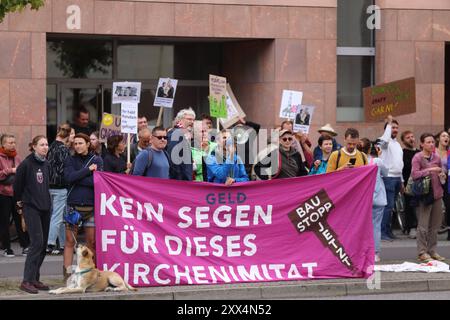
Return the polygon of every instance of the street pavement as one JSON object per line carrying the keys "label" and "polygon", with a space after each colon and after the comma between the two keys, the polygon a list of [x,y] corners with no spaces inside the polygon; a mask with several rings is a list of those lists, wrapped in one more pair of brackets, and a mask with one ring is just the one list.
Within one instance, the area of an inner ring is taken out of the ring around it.
{"label": "street pavement", "polygon": [[[58,296],[59,299],[151,299],[188,300],[197,299],[204,300],[224,299],[229,300],[252,299],[270,299],[339,298],[360,300],[374,298],[397,299],[401,297],[415,299],[414,292],[427,292],[427,297],[446,297],[445,293],[436,293],[440,291],[450,292],[450,273],[395,273],[381,272],[371,279],[340,279],[251,283],[220,285],[183,286],[142,288],[136,293],[92,293],[81,295],[66,295]],[[44,292],[37,295],[29,295],[18,290],[17,286],[22,278],[25,257],[19,256],[8,258],[0,256],[0,299],[55,299],[56,297]],[[405,236],[397,233],[399,239],[392,242],[382,242],[381,264],[401,263],[407,261],[416,263],[416,241]],[[41,269],[42,278],[53,287],[62,286],[62,256],[47,256]],[[439,235],[438,252],[443,256],[449,258],[446,262],[450,264],[450,242],[446,240],[446,234]],[[16,254],[21,252],[20,248],[14,244]]]}
{"label": "street pavement", "polygon": [[402,293],[388,294],[366,295],[349,296],[339,297],[315,298],[303,299],[306,300],[359,300],[420,300],[450,300],[450,291],[434,291],[430,292],[420,292]]}

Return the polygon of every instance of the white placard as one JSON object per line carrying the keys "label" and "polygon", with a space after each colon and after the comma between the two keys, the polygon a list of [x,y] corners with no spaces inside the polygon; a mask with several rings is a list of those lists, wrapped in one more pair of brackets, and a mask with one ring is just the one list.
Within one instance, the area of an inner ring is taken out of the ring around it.
{"label": "white placard", "polygon": [[308,134],[312,120],[312,118],[314,111],[315,107],[314,106],[310,106],[300,105],[297,113],[294,120],[294,132],[302,132]]}
{"label": "white placard", "polygon": [[239,118],[244,118],[246,115],[242,110],[238,102],[235,97],[233,92],[229,84],[227,84],[227,95],[226,99],[227,109],[227,117],[225,118],[219,118],[221,124],[225,129],[229,127],[235,123],[239,121]]}
{"label": "white placard", "polygon": [[299,109],[298,109],[302,102],[303,92],[298,91],[284,90],[283,89],[282,102],[281,100],[280,113],[280,118],[293,119],[294,119]]}
{"label": "white placard", "polygon": [[138,107],[137,103],[122,103],[121,106],[121,132],[124,133],[128,133],[137,134],[138,118]]}
{"label": "white placard", "polygon": [[113,82],[112,97],[112,104],[127,102],[134,103],[140,103],[141,87],[141,82]]}
{"label": "white placard", "polygon": [[157,107],[172,108],[175,96],[178,80],[174,79],[166,78],[160,78],[159,80],[154,102],[154,106]]}

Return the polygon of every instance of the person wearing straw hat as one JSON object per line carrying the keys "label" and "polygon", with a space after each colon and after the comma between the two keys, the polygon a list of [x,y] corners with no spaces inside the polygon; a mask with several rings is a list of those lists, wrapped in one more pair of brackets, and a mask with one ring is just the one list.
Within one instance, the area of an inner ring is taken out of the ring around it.
{"label": "person wearing straw hat", "polygon": [[[326,125],[322,127],[317,131],[323,136],[329,136],[333,137],[332,142],[333,140],[333,147],[332,151],[336,151],[342,148],[342,146],[338,143],[334,137],[338,135],[331,126],[330,124],[326,124]],[[322,158],[322,151],[320,147],[316,146],[313,153],[314,161],[323,159]]]}

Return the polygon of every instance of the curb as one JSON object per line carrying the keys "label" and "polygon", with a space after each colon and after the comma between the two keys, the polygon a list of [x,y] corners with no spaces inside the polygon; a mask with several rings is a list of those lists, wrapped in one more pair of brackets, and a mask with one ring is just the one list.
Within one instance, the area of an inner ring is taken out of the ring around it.
{"label": "curb", "polygon": [[236,300],[285,299],[320,298],[360,295],[372,295],[394,293],[418,292],[446,291],[450,290],[450,279],[429,279],[431,280],[382,281],[379,289],[368,289],[366,281],[339,283],[334,282],[307,284],[300,284],[294,283],[283,285],[278,284],[274,285],[270,285],[259,283],[255,283],[249,284],[245,287],[241,287],[207,286],[197,286],[194,288],[189,286],[142,289],[138,292],[118,293],[94,293],[63,295],[51,295],[46,293],[35,295],[20,295],[0,296],[0,300],[118,300]]}

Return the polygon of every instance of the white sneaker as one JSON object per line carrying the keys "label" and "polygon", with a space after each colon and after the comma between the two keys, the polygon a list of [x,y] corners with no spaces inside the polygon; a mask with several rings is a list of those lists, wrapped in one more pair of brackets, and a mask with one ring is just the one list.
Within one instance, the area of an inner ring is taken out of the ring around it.
{"label": "white sneaker", "polygon": [[381,260],[379,255],[377,254],[375,254],[375,262],[380,262]]}
{"label": "white sneaker", "polygon": [[410,230],[408,237],[411,239],[416,239],[417,236],[416,229],[414,228]]}
{"label": "white sneaker", "polygon": [[5,249],[3,255],[3,256],[8,257],[15,257],[14,251],[11,249]]}

